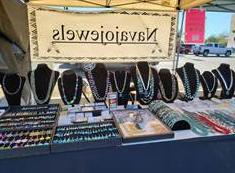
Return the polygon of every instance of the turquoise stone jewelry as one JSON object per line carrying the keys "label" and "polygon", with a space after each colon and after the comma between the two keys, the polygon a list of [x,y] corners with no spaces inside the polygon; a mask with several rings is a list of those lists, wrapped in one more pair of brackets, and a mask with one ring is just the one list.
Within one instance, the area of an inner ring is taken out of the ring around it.
{"label": "turquoise stone jewelry", "polygon": [[69,100],[67,99],[64,87],[64,73],[62,73],[61,76],[61,84],[62,88],[63,96],[64,101],[68,104],[66,105],[73,105],[77,98],[78,85],[78,81],[79,77],[77,74],[78,73],[75,73],[76,77],[76,82],[74,94],[72,100]]}
{"label": "turquoise stone jewelry", "polygon": [[184,83],[185,97],[185,99],[188,101],[192,100],[198,95],[199,85],[200,87],[200,82],[198,73],[196,69],[193,70],[195,70],[196,80],[195,92],[193,94],[190,87],[190,81],[189,83],[188,75],[187,75],[185,67],[183,67],[183,75],[184,81],[183,79]]}
{"label": "turquoise stone jewelry", "polygon": [[145,104],[147,104],[151,102],[154,96],[154,78],[152,72],[152,70],[150,66],[147,67],[149,67],[148,72],[148,76],[147,87],[145,84],[140,71],[138,67],[138,65],[136,65],[136,69],[137,85],[137,89],[140,95],[140,100]]}

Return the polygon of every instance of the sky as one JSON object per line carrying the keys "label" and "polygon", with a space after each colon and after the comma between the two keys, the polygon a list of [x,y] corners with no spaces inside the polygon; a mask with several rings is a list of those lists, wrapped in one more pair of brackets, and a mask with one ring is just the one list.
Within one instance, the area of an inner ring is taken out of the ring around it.
{"label": "sky", "polygon": [[[213,12],[206,12],[206,38],[207,38],[212,35],[217,35],[225,33],[228,34],[230,33],[230,29],[231,23],[232,13]],[[181,22],[182,14],[180,14],[179,18],[179,22],[180,22]],[[180,23],[179,23],[179,27],[180,27]]]}

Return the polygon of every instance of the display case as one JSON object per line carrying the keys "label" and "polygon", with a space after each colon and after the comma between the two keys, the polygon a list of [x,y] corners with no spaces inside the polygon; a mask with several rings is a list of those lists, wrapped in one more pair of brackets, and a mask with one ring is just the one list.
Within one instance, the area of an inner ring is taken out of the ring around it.
{"label": "display case", "polygon": [[50,152],[50,144],[52,137],[53,133],[53,129],[51,128],[42,128],[44,129],[32,130],[33,129],[21,130],[1,131],[0,134],[0,159],[11,158],[27,156],[34,155],[49,154]]}
{"label": "display case", "polygon": [[57,152],[72,151],[104,147],[112,147],[117,146],[121,144],[121,138],[117,129],[113,121],[105,121],[107,122],[91,123],[80,124],[74,125],[62,126],[58,126],[55,133],[51,147],[51,151],[53,152]]}
{"label": "display case", "polygon": [[114,118],[117,125],[123,138],[123,142],[132,142],[148,140],[154,140],[168,138],[172,138],[174,137],[174,133],[165,125],[157,118],[147,109],[139,109],[137,110],[119,110],[113,111]]}
{"label": "display case", "polygon": [[28,129],[30,130],[34,129],[49,128],[54,128],[57,123],[60,107],[59,105],[45,105],[41,106],[25,106],[19,107],[21,106],[12,107],[5,112],[0,118],[0,131],[20,130],[24,130]]}

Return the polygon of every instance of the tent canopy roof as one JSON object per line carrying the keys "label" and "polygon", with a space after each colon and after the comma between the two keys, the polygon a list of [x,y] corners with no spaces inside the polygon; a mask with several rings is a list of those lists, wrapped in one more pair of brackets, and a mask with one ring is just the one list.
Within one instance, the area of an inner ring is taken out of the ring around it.
{"label": "tent canopy roof", "polygon": [[207,3],[201,6],[204,8],[206,8],[207,11],[223,12],[230,12],[235,13],[235,0],[214,0],[214,1]]}
{"label": "tent canopy roof", "polygon": [[73,6],[80,7],[105,7],[123,9],[130,9],[151,10],[157,10],[170,11],[174,11],[178,9],[186,9],[198,6],[207,3],[211,2],[213,0],[29,0],[28,4],[39,5],[43,5],[50,6],[48,5],[55,6],[64,6],[75,7]]}

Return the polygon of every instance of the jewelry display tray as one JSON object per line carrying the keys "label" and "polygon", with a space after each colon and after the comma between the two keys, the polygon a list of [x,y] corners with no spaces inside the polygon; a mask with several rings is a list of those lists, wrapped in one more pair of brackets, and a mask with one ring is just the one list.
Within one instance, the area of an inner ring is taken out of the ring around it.
{"label": "jewelry display tray", "polygon": [[[105,139],[93,141],[76,142],[66,143],[57,144],[53,143],[53,139],[52,138],[51,147],[51,152],[54,153],[72,151],[83,150],[90,149],[103,148],[120,146],[122,143],[122,139],[119,132],[119,136],[111,139]],[[76,125],[58,126],[59,127],[77,126],[77,123]],[[79,124],[80,126],[85,125],[87,124],[85,123],[81,124]],[[109,121],[111,122],[116,126],[114,122],[113,121]],[[91,123],[94,124],[99,124],[97,123]],[[53,133],[56,133],[56,129],[55,132]],[[55,136],[54,134],[53,136]]]}
{"label": "jewelry display tray", "polygon": [[[51,125],[40,127],[24,127],[20,128],[14,127],[13,129],[9,127],[9,129],[5,129],[0,127],[0,132],[3,131],[19,130],[24,130],[28,129],[33,130],[45,128],[53,128],[57,125],[61,108],[59,104],[51,104],[47,105],[43,105],[37,106],[39,105],[21,106],[14,106],[8,107],[4,113],[0,116],[0,120],[9,118],[7,119],[14,118],[12,119],[23,118],[27,118],[27,116],[33,117],[33,116],[37,117],[38,116],[33,114],[35,111],[37,112],[49,110],[53,110],[55,113],[43,113],[40,115],[44,116],[48,116],[47,115],[51,116],[55,116],[56,117],[52,120],[54,121]],[[28,115],[7,115],[10,113],[19,113],[23,111],[27,112],[30,114]],[[29,110],[24,110],[24,109],[28,109]],[[30,113],[31,111],[32,113],[31,115]],[[4,108],[6,107],[1,107]],[[1,121],[0,123],[1,125]]]}
{"label": "jewelry display tray", "polygon": [[[145,135],[137,137],[131,137],[125,138],[123,133],[122,132],[121,128],[117,120],[114,115],[114,121],[119,131],[119,132],[122,137],[122,142],[125,143],[132,143],[146,141],[150,141],[164,139],[174,138],[174,132],[158,118],[154,116],[155,118],[156,119],[161,122],[164,127],[168,130],[168,133],[167,134],[149,135]],[[132,109],[127,109],[130,110]],[[126,110],[121,110],[124,111]],[[146,108],[145,110],[147,110]]]}
{"label": "jewelry display tray", "polygon": [[[39,155],[50,154],[50,144],[53,137],[53,129],[51,129],[51,139],[49,144],[48,145],[34,146],[25,147],[19,148],[1,149],[0,150],[0,159],[15,158],[19,158],[29,156],[34,156]],[[12,129],[11,132],[13,132]],[[47,129],[49,128],[44,128]],[[19,130],[14,130],[17,131]]]}

